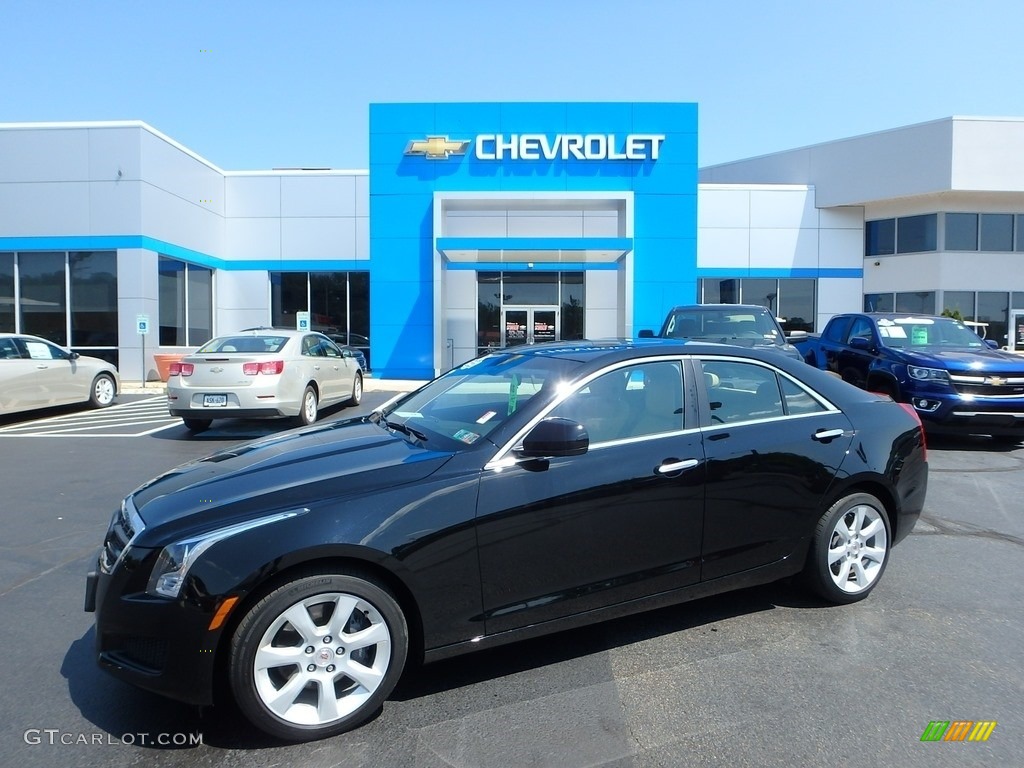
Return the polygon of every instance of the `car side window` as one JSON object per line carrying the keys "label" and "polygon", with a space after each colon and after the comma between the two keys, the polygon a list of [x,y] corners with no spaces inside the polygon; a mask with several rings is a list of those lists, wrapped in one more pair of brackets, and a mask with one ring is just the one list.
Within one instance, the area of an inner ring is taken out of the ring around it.
{"label": "car side window", "polygon": [[773,370],[759,365],[735,361],[721,361],[704,359],[701,363],[711,411],[711,419],[714,424],[726,424],[780,417],[785,415],[778,378]]}
{"label": "car side window", "polygon": [[587,429],[592,444],[672,432],[683,429],[683,400],[681,366],[677,361],[663,361],[621,368],[603,374],[575,392],[552,411],[550,415],[567,418],[582,424]]}
{"label": "car side window", "polygon": [[302,342],[302,352],[303,356],[322,357],[326,356],[321,344],[319,340],[313,336],[304,336]]}
{"label": "car side window", "polygon": [[344,357],[342,351],[331,342],[327,340],[321,340],[320,347],[324,356],[332,358],[337,358]]}
{"label": "car side window", "polygon": [[855,338],[862,338],[871,343],[874,338],[872,323],[866,318],[860,317],[855,319],[852,325],[847,342],[848,343]]}
{"label": "car side window", "polygon": [[21,355],[12,338],[0,338],[0,359],[20,359]]}
{"label": "car side window", "polygon": [[827,410],[823,405],[793,381],[784,376],[779,377],[784,398],[785,412],[790,415],[823,412]]}
{"label": "car side window", "polygon": [[38,360],[65,359],[66,355],[60,350],[44,342],[27,339],[21,339],[21,345],[25,353],[21,356]]}

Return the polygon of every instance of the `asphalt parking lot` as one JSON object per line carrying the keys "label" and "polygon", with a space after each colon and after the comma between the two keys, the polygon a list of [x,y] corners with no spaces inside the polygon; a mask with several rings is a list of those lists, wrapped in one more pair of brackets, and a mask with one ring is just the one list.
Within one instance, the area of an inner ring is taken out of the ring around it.
{"label": "asphalt parking lot", "polygon": [[[161,416],[150,393],[121,397],[123,406],[100,413],[68,409],[0,420],[4,530],[0,560],[0,626],[4,649],[0,765],[158,766],[488,766],[867,765],[920,766],[1017,764],[1024,744],[1024,621],[1018,580],[1024,565],[1024,447],[1005,449],[982,439],[930,441],[930,489],[925,517],[911,536],[896,549],[883,581],[868,600],[848,607],[825,606],[789,583],[779,583],[467,656],[409,672],[377,718],[355,732],[311,745],[284,745],[259,735],[230,710],[201,712],[133,689],[99,672],[92,658],[92,616],[81,611],[85,579],[111,514],[123,495],[152,476],[189,459],[281,428],[269,422],[226,422],[197,437]],[[985,743],[923,743],[920,738],[930,721],[994,721],[999,723]],[[370,390],[359,409],[332,409],[326,419],[366,412],[391,394]]]}

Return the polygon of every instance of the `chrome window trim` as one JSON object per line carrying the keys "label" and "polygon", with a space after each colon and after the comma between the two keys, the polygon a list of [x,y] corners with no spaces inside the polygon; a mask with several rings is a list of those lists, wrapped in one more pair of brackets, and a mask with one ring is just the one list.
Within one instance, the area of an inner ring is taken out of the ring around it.
{"label": "chrome window trim", "polygon": [[[824,396],[809,387],[785,371],[766,362],[749,358],[724,355],[719,356],[693,355],[692,359],[699,364],[703,359],[726,362],[734,362],[755,365],[772,371],[784,377],[804,391],[825,408],[825,412],[843,413],[840,409]],[[810,413],[808,414],[790,414],[764,419],[750,420],[742,422],[733,422],[732,424],[748,423],[764,421],[772,421],[807,416],[822,415],[818,413]]]}

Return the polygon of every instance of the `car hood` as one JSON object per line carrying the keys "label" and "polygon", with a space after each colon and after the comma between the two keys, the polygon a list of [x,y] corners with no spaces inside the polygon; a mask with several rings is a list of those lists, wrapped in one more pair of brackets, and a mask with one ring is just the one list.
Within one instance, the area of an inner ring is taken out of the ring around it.
{"label": "car hood", "polygon": [[355,419],[314,426],[227,449],[164,473],[135,490],[130,497],[146,527],[137,544],[141,546],[155,546],[185,531],[208,529],[277,511],[287,511],[320,504],[325,500],[360,495],[422,479],[439,469],[453,454],[420,447],[368,420]]}
{"label": "car hood", "polygon": [[992,349],[984,350],[952,349],[944,350],[924,348],[911,351],[895,350],[900,360],[910,365],[931,366],[961,373],[983,372],[988,373],[1005,373],[1009,374],[1024,372],[1024,357],[1007,352]]}

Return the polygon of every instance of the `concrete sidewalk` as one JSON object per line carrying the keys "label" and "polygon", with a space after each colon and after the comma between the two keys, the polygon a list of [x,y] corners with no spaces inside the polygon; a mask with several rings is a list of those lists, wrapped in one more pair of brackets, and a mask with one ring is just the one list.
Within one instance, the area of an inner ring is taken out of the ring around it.
{"label": "concrete sidewalk", "polygon": [[[364,392],[410,392],[422,386],[427,381],[415,380],[391,379],[376,379],[372,375],[364,376]],[[141,381],[121,381],[120,393],[125,394],[140,394],[161,395],[166,393],[166,383],[159,381],[149,381],[143,386]]]}

